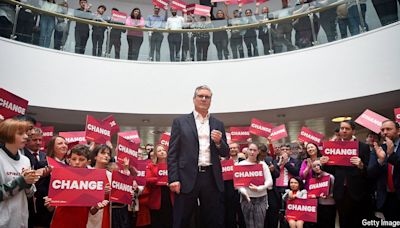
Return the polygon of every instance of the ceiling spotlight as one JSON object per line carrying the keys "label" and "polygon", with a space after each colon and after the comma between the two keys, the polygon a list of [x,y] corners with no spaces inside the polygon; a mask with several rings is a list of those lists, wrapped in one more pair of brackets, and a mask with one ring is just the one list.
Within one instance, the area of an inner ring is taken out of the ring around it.
{"label": "ceiling spotlight", "polygon": [[340,117],[336,117],[331,120],[333,122],[337,123],[342,122],[347,120],[351,120],[353,118],[349,117],[346,117],[342,116]]}

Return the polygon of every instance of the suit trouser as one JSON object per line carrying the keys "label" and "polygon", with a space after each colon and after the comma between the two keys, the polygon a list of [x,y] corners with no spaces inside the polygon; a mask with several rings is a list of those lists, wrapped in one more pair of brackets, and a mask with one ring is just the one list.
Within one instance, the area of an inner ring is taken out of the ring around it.
{"label": "suit trouser", "polygon": [[387,193],[386,199],[382,210],[386,220],[391,221],[400,221],[400,200],[397,196],[396,193]]}
{"label": "suit trouser", "polygon": [[190,227],[190,221],[194,210],[197,205],[197,199],[199,199],[200,205],[200,214],[202,223],[202,227],[213,228],[222,228],[224,220],[223,211],[223,203],[222,192],[219,191],[216,185],[212,167],[210,167],[204,172],[199,172],[196,179],[195,185],[192,191],[188,193],[184,193],[176,194],[173,211],[173,219],[174,217],[173,226],[175,228],[185,228]]}
{"label": "suit trouser", "polygon": [[372,2],[382,25],[383,26],[390,24],[394,22],[398,21],[398,9],[396,0],[372,0]]}

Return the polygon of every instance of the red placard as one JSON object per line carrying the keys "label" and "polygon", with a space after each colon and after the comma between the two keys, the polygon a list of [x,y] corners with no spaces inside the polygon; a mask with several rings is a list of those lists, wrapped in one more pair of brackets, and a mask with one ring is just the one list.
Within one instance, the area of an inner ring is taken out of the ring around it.
{"label": "red placard", "polygon": [[182,1],[178,0],[171,0],[170,5],[171,8],[182,11],[185,10],[186,10],[186,3]]}
{"label": "red placard", "polygon": [[68,144],[72,143],[77,142],[80,144],[85,144],[87,143],[85,137],[85,131],[74,131],[72,132],[59,132],[59,136],[61,136],[65,138]]}
{"label": "red placard", "polygon": [[308,197],[314,196],[313,197],[327,196],[329,195],[330,183],[330,177],[329,175],[318,178],[313,178],[309,179],[308,195]]}
{"label": "red placard", "polygon": [[2,88],[0,88],[0,115],[5,119],[6,119],[19,115],[25,115],[28,104],[28,101],[6,90]]}
{"label": "red placard", "polygon": [[167,163],[163,162],[165,163],[161,163],[157,164],[157,170],[158,168],[157,175],[157,185],[167,185],[168,183],[168,172]]}
{"label": "red placard", "polygon": [[267,0],[256,0],[256,2],[261,4],[265,2],[267,2]]}
{"label": "red placard", "polygon": [[153,5],[165,10],[169,7],[168,6],[169,1],[167,0],[152,0],[152,3]]}
{"label": "red placard", "polygon": [[307,222],[311,222],[316,223],[317,221],[317,210],[318,200],[316,199],[303,199],[296,198],[296,199],[287,201],[286,212],[286,219],[289,220],[301,220]]}
{"label": "red placard", "polygon": [[42,140],[42,147],[46,147],[48,143],[51,139],[53,137],[54,131],[54,127],[52,126],[47,126],[45,127],[40,127],[42,131],[43,135]]}
{"label": "red placard", "polygon": [[231,140],[235,142],[246,141],[250,138],[250,136],[249,127],[230,127]]}
{"label": "red placard", "polygon": [[298,140],[305,142],[310,142],[316,144],[318,147],[318,145],[322,145],[322,140],[324,137],[324,135],[313,131],[303,126],[298,136]]}
{"label": "red placard", "polygon": [[256,164],[252,165],[235,165],[234,168],[234,173],[233,178],[235,187],[246,187],[250,185],[250,183],[251,183],[257,186],[263,185],[265,181],[264,177],[263,168],[262,164]]}
{"label": "red placard", "polygon": [[220,2],[225,2],[227,0],[211,0],[211,3]]}
{"label": "red placard", "polygon": [[138,160],[136,163],[136,168],[138,173],[137,174],[134,178],[139,186],[145,186],[146,182],[145,175],[146,177],[146,167],[148,163],[148,160]]}
{"label": "red placard", "polygon": [[64,163],[59,162],[54,159],[50,157],[46,156],[46,158],[48,165],[49,166],[53,168],[64,168],[69,166]]}
{"label": "red placard", "polygon": [[118,24],[122,24],[124,25],[126,21],[127,15],[126,13],[114,10],[112,10],[111,13],[111,22],[114,23]]}
{"label": "red placard", "polygon": [[123,164],[124,157],[129,159],[129,163],[131,167],[135,167],[138,159],[138,154],[139,144],[137,144],[126,139],[120,136],[118,136],[117,143],[116,151],[117,159],[118,163]]}
{"label": "red placard", "polygon": [[400,108],[395,108],[394,110],[395,120],[396,122],[400,123]]}
{"label": "red placard", "polygon": [[272,130],[271,134],[270,136],[272,141],[276,141],[282,138],[284,138],[288,136],[286,129],[284,124],[278,126],[273,129]]}
{"label": "red placard", "polygon": [[274,127],[273,125],[267,122],[262,121],[255,118],[254,117],[251,121],[251,124],[249,129],[250,133],[256,135],[261,136],[266,138],[271,134],[272,130]]}
{"label": "red placard", "polygon": [[114,115],[110,115],[108,116],[102,120],[104,122],[102,123],[108,124],[111,129],[111,135],[113,135],[119,132],[120,131],[120,127],[119,126],[116,122],[113,116]]}
{"label": "red placard", "polygon": [[228,5],[235,5],[239,4],[238,0],[227,0],[226,3]]}
{"label": "red placard", "polygon": [[322,155],[330,157],[329,158],[329,162],[328,160],[327,165],[349,166],[353,166],[350,162],[350,158],[356,156],[358,156],[358,142],[356,141],[327,141],[323,142],[323,150],[321,151]]}
{"label": "red placard", "polygon": [[107,178],[105,169],[69,168],[54,168],[52,171],[48,195],[52,200],[51,206],[95,206],[104,199],[106,182]]}
{"label": "red placard", "polygon": [[88,114],[86,119],[85,136],[86,140],[90,140],[100,144],[104,144],[111,139],[111,129],[108,124],[104,124],[103,122],[97,120],[93,117],[89,115]]}
{"label": "red placard", "polygon": [[379,134],[381,130],[381,126],[383,121],[387,120],[387,118],[380,115],[368,109],[367,109],[354,121],[357,123],[365,127],[370,130],[374,131],[375,133]]}
{"label": "red placard", "polygon": [[211,7],[203,5],[195,4],[188,4],[186,8],[188,14],[191,14],[203,16],[210,16]]}
{"label": "red placard", "polygon": [[120,136],[126,139],[136,143],[139,144],[140,144],[141,140],[139,136],[139,134],[137,130],[133,130],[133,131],[124,132],[120,132],[119,131],[118,136]]}
{"label": "red placard", "polygon": [[170,133],[168,132],[166,132],[162,134],[159,141],[159,144],[163,145],[165,147],[166,151],[168,151],[170,138]]}
{"label": "red placard", "polygon": [[223,180],[233,180],[234,168],[234,160],[230,159],[228,160],[221,160],[221,164],[222,170]]}
{"label": "red placard", "polygon": [[134,179],[133,176],[128,176],[118,171],[113,171],[112,176],[111,188],[110,197],[110,201],[125,204],[131,204],[132,200],[133,187],[133,183]]}
{"label": "red placard", "polygon": [[254,2],[254,0],[238,0],[238,3],[241,3],[243,5],[249,4]]}

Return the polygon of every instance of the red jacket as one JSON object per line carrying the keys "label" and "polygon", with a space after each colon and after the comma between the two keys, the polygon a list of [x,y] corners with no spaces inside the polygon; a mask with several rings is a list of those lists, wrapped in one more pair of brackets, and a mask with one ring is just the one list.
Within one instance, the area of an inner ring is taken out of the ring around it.
{"label": "red jacket", "polygon": [[[146,184],[148,188],[149,186],[150,192],[149,200],[148,204],[149,208],[155,210],[159,210],[161,206],[161,187],[160,185],[156,185],[157,181],[157,175],[158,169],[157,164],[149,163],[147,167],[146,168]],[[174,202],[174,193],[170,191],[170,198],[173,206]]]}

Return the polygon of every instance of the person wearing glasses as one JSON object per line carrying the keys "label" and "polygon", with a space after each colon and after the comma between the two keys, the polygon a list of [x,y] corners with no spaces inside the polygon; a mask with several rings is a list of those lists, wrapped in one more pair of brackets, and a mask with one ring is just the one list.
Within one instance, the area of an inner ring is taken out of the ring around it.
{"label": "person wearing glasses", "polygon": [[224,128],[224,124],[209,113],[209,108],[211,104],[212,92],[208,86],[203,85],[196,88],[193,96],[194,110],[192,113],[181,116],[177,118],[173,121],[167,161],[168,165],[168,175],[170,190],[175,193],[175,201],[173,211],[173,228],[190,227],[190,221],[195,207],[200,201],[200,210],[202,227],[223,227],[224,213],[222,201],[222,194],[224,190],[224,184],[220,161],[220,157],[225,157],[229,156],[229,148],[226,137]]}

